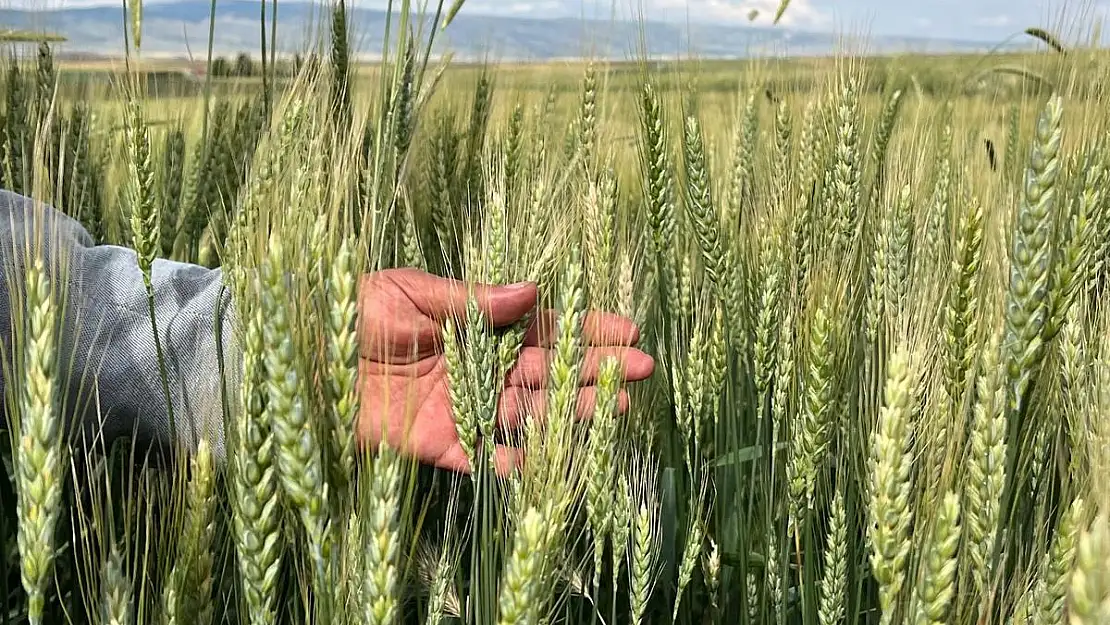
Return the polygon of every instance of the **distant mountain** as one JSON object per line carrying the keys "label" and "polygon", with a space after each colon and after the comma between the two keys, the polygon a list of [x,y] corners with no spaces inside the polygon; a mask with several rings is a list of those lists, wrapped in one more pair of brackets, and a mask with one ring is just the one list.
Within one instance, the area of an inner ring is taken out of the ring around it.
{"label": "distant mountain", "polygon": [[[701,58],[741,58],[757,54],[824,55],[844,49],[840,35],[740,25],[609,22],[574,19],[536,19],[469,14],[464,9],[441,38],[441,49],[453,51],[457,60],[482,59],[539,61],[581,57],[587,53],[612,59],[638,58],[641,29],[651,57],[666,58],[695,54]],[[123,51],[124,18],[120,6],[31,11],[0,8],[0,29],[27,29],[55,32],[69,39],[58,48],[60,53],[120,56]],[[206,57],[208,41],[210,5],[207,0],[183,0],[179,2],[145,4],[143,14],[142,45],[145,56]],[[256,53],[260,48],[260,3],[241,0],[220,0],[217,4],[214,53],[228,55],[244,51]],[[320,41],[321,24],[328,24],[319,4],[278,2],[278,52],[291,53],[303,49],[309,42]],[[987,49],[991,43],[976,41],[874,36],[862,43],[869,53],[916,52],[967,52]],[[386,12],[355,8],[350,13],[357,55],[368,60],[380,56]]]}

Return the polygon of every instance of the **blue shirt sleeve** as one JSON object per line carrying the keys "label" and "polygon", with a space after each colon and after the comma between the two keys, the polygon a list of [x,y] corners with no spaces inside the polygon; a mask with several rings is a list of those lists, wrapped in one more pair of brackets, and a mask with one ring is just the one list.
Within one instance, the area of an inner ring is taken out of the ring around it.
{"label": "blue shirt sleeve", "polygon": [[[117,246],[96,244],[80,223],[52,207],[8,191],[0,191],[0,264],[0,336],[9,365],[12,351],[12,307],[23,305],[10,296],[22,291],[23,269],[29,250],[39,249],[52,284],[63,287],[58,359],[60,392],[68,418],[72,418],[88,441],[106,445],[123,435],[134,435],[138,443],[164,446],[176,442],[193,449],[201,436],[208,440],[218,460],[224,459],[223,392],[236,392],[239,369],[230,292],[224,289],[221,270],[161,259],[155,260],[152,270],[155,316],[166,364],[175,428],[171,428],[149,312],[147,293],[134,250]],[[6,381],[0,381],[0,391],[5,391]]]}

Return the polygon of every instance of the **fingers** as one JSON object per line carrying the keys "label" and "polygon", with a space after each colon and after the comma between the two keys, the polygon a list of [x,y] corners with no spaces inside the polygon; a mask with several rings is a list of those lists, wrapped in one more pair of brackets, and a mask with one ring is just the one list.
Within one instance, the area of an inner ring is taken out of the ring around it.
{"label": "fingers", "polygon": [[485,317],[496,327],[508,325],[522,318],[535,307],[538,297],[538,288],[533,282],[502,286],[471,284],[415,270],[397,270],[393,278],[421,313],[440,322],[450,317],[461,317],[465,315],[468,301],[472,295]]}
{"label": "fingers", "polygon": [[[585,343],[594,346],[634,346],[640,341],[639,329],[632,320],[615,314],[599,311],[590,311],[585,316],[582,326],[582,335]],[[558,337],[558,311],[549,309],[538,312],[525,333],[524,344],[528,346],[549,347],[553,345]]]}
{"label": "fingers", "polygon": [[[515,430],[523,427],[525,415],[531,414],[536,421],[541,424],[545,422],[547,417],[547,403],[546,394],[542,391],[528,391],[518,388],[508,388],[500,399],[498,414],[498,426],[506,430]],[[493,456],[494,467],[497,474],[503,477],[522,468],[524,460],[524,449],[502,444],[495,444]],[[472,472],[473,468],[463,448],[457,442],[431,463],[438,468],[468,474]],[[591,419],[596,409],[597,387],[586,387],[579,392],[576,408],[576,417],[580,420]],[[617,406],[619,415],[626,413],[629,407],[629,397],[626,389],[619,390]],[[478,442],[479,448],[489,442],[481,438]]]}
{"label": "fingers", "polygon": [[[522,449],[499,444],[494,447],[493,459],[494,467],[497,474],[504,477],[523,466],[524,454]],[[447,470],[467,474],[471,473],[473,469],[467,456],[461,445],[456,444],[433,462],[435,467]],[[479,441],[479,446],[483,445],[485,441]],[[475,454],[480,458],[480,454]]]}
{"label": "fingers", "polygon": [[[518,387],[507,387],[500,397],[498,408],[498,426],[507,430],[515,430],[523,427],[526,416],[531,415],[539,425],[546,421],[548,414],[548,392],[541,390],[529,390]],[[596,410],[598,389],[595,385],[583,388],[579,391],[575,408],[575,415],[578,420],[587,420],[593,417]],[[624,414],[628,411],[630,403],[629,396],[625,389],[619,389],[617,404],[618,414]]]}
{"label": "fingers", "polygon": [[[628,347],[596,347],[587,349],[581,364],[578,384],[591,384],[597,381],[601,363],[608,358],[616,359],[621,367],[621,376],[624,381],[641,381],[650,377],[654,369],[654,361],[651,356],[640,350]],[[549,384],[551,351],[540,347],[525,347],[521,349],[516,365],[510,370],[506,385],[530,388],[546,388]]]}
{"label": "fingers", "polygon": [[[530,391],[519,387],[507,387],[499,400],[497,420],[500,428],[504,430],[518,430],[523,427],[526,415],[531,415],[541,425],[547,421],[548,405],[547,393],[541,390]],[[505,476],[523,467],[524,455],[523,449],[502,444],[495,444],[493,462],[498,475]],[[431,463],[438,468],[469,474],[473,469],[464,450],[457,441]],[[575,408],[575,416],[579,421],[592,418],[596,409],[598,388],[591,385],[579,391]],[[630,402],[629,395],[625,389],[620,389],[617,401],[618,415],[628,412]],[[478,446],[489,444],[486,439],[479,439]]]}

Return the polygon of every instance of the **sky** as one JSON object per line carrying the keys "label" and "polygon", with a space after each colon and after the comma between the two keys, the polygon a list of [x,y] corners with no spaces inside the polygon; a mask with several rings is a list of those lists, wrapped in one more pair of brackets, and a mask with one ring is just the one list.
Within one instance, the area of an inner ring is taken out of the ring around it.
{"label": "sky", "polygon": [[[947,38],[1000,40],[1033,25],[1063,32],[1062,39],[1070,40],[1081,34],[1086,39],[1088,29],[1095,16],[1110,17],[1110,0],[927,0],[792,0],[779,24],[799,29],[868,35],[923,35]],[[533,16],[608,17],[615,11],[626,19],[644,15],[650,18],[672,21],[747,22],[753,8],[759,15],[750,23],[769,26],[780,0],[468,0],[463,10],[472,13],[512,14]]]}
{"label": "sky", "polygon": [[[1089,29],[1096,17],[1110,17],[1110,0],[792,0],[780,23],[785,27],[853,35],[902,35],[994,41],[1000,41],[1030,26],[1040,26],[1056,33],[1066,42],[1089,38]],[[726,22],[769,26],[780,0],[467,0],[462,12],[473,15],[483,14],[540,18],[571,17],[637,19],[642,15],[648,19],[681,22]],[[15,7],[26,3],[53,8],[98,5],[120,6],[118,0],[0,0],[0,5]],[[348,0],[357,6],[384,8],[386,0]],[[175,0],[146,0],[151,3]]]}

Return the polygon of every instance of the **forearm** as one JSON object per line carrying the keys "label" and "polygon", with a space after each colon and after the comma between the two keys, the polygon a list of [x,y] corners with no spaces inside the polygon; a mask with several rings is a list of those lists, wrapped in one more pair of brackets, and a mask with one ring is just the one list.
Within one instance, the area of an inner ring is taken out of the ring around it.
{"label": "forearm", "polygon": [[152,269],[154,307],[176,429],[172,429],[154,336],[146,287],[133,250],[115,246],[96,246],[79,223],[51,208],[7,192],[0,192],[0,214],[5,221],[0,228],[0,253],[5,269],[0,301],[5,318],[0,320],[6,355],[12,352],[12,307],[24,304],[11,294],[20,292],[29,234],[43,233],[41,249],[51,282],[61,288],[63,317],[59,339],[59,372],[64,404],[86,436],[102,436],[107,443],[122,435],[135,435],[139,443],[151,442],[163,445],[176,441],[192,447],[200,436],[207,438],[222,459],[224,438],[221,370],[227,377],[227,391],[234,391],[238,364],[229,294],[223,287],[221,271],[158,259]]}

